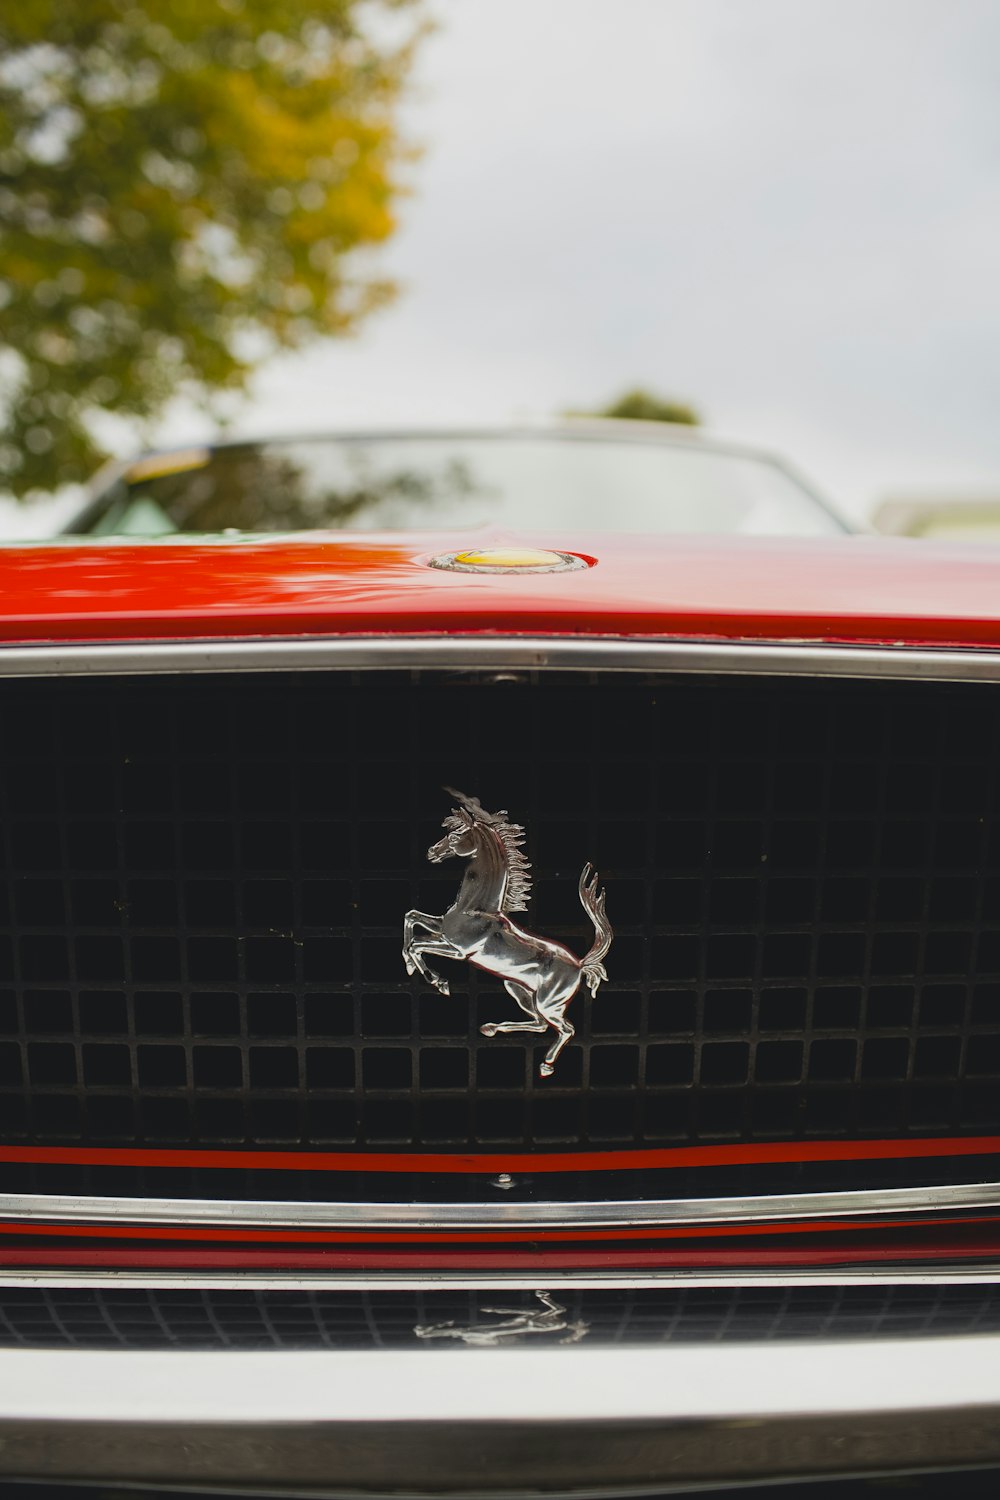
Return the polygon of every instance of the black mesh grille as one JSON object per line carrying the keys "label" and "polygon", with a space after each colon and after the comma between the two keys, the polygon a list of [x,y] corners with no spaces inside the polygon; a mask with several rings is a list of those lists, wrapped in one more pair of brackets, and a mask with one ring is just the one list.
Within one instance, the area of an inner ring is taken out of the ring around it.
{"label": "black mesh grille", "polygon": [[[38,1289],[0,1289],[0,1345],[153,1348],[453,1348],[463,1342],[444,1330],[494,1329],[507,1323],[503,1344],[543,1346],[560,1342],[585,1327],[580,1342],[623,1345],[809,1338],[894,1337],[1000,1332],[1000,1292],[991,1286],[870,1287],[698,1289],[589,1292],[560,1289],[548,1294],[548,1306],[537,1293],[496,1289],[485,1292],[382,1292]],[[537,1331],[519,1331],[510,1324],[521,1313]],[[440,1329],[436,1338],[418,1338],[416,1327]]]}
{"label": "black mesh grille", "polygon": [[[481,675],[318,674],[0,683],[4,882],[0,897],[0,1126],[5,1142],[430,1150],[643,1145],[989,1131],[1000,1127],[1000,697],[991,686],[554,675],[500,682]],[[578,1032],[550,1080],[537,1077],[543,1047],[517,1036],[482,1038],[479,1023],[516,1014],[497,980],[439,959],[453,987],[450,999],[405,976],[399,951],[406,908],[443,912],[457,892],[460,862],[430,867],[423,856],[450,804],[441,783],[456,784],[526,824],[536,890],[526,924],[583,952],[592,938],[577,901],[576,878],[587,859],[600,868],[616,933],[598,998],[578,995],[569,1014]]]}

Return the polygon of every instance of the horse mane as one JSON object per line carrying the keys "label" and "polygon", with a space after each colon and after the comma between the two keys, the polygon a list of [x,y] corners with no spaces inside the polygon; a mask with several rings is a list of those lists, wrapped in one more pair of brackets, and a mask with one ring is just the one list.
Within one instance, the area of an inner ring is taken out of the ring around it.
{"label": "horse mane", "polygon": [[[510,820],[506,809],[491,813],[483,809],[478,799],[469,797],[451,788],[444,789],[458,800],[468,817],[495,833],[503,846],[508,868],[508,875],[501,909],[504,914],[527,910],[532,884],[531,867],[521,847],[525,838],[524,828]],[[457,808],[443,822],[442,826],[451,831],[459,831],[467,822]]]}
{"label": "horse mane", "polygon": [[509,913],[527,910],[532,884],[531,867],[521,847],[525,838],[525,831],[522,826],[510,821],[505,810],[499,810],[493,817],[492,827],[503,844],[508,864],[508,879],[502,904],[502,912]]}

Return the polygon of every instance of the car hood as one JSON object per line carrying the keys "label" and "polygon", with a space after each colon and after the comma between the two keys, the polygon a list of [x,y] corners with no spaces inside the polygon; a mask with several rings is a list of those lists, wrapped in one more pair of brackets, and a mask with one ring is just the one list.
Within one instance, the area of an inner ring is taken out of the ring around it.
{"label": "car hood", "polygon": [[[849,537],[816,540],[671,536],[420,534],[306,533],[288,537],[65,542],[0,550],[0,639],[7,641],[222,639],[283,636],[477,634],[995,646],[1000,643],[1000,551],[895,538]],[[581,570],[548,574],[447,572],[428,566],[430,557],[474,545],[547,547],[580,555],[589,565]]]}

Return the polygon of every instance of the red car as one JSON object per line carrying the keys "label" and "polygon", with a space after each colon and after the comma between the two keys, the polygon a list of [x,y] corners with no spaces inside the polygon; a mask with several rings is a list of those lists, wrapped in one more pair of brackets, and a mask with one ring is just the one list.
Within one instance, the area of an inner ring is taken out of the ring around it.
{"label": "red car", "polygon": [[542,430],[372,434],[201,447],[152,455],[107,473],[62,539],[0,551],[0,776],[6,868],[0,957],[0,1474],[12,1478],[328,1493],[608,1492],[1000,1463],[1000,566],[989,553],[856,535],[778,460],[668,427],[575,423]]}

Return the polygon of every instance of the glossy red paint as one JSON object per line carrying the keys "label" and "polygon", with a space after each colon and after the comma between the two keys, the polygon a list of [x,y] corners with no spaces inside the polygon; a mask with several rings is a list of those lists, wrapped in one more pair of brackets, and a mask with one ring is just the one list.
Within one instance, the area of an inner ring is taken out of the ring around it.
{"label": "glossy red paint", "polygon": [[[194,1226],[37,1224],[21,1221],[0,1224],[0,1236],[115,1241],[122,1240],[220,1242],[243,1244],[396,1244],[504,1245],[510,1244],[617,1242],[770,1237],[886,1231],[900,1229],[910,1232],[925,1226],[907,1219],[890,1218],[874,1220],[809,1220],[750,1225],[727,1225],[557,1230],[552,1229],[468,1231],[450,1229],[441,1231],[379,1230],[287,1230],[248,1226],[239,1228]],[[933,1226],[997,1224],[996,1216],[959,1217],[934,1218]]]}
{"label": "glossy red paint", "polygon": [[[274,540],[61,543],[0,549],[0,641],[223,639],[290,636],[477,634],[851,642],[1000,647],[1000,551],[894,538],[834,537],[823,540],[485,533],[351,535],[311,533]],[[593,558],[595,565],[578,571],[536,575],[476,575],[431,569],[427,557],[471,545],[542,546]]]}
{"label": "glossy red paint", "polygon": [[862,1243],[798,1244],[786,1247],[733,1245],[729,1247],[572,1249],[538,1250],[522,1247],[496,1251],[441,1250],[319,1249],[315,1250],[243,1249],[109,1248],[0,1248],[0,1267],[145,1269],[153,1272],[175,1270],[311,1271],[316,1272],[373,1271],[449,1271],[467,1273],[494,1271],[545,1272],[676,1269],[783,1269],[865,1264],[879,1267],[910,1262],[953,1263],[995,1262],[997,1251],[996,1234],[969,1238],[956,1230],[927,1241],[901,1241],[894,1237]]}
{"label": "glossy red paint", "polygon": [[1000,1155],[1000,1135],[893,1139],[823,1140],[692,1146],[627,1150],[488,1154],[343,1152],[135,1147],[0,1146],[0,1162],[43,1165],[178,1167],[304,1171],[473,1174],[491,1175],[503,1171],[542,1173],[609,1171],[818,1162],[836,1162]]}

